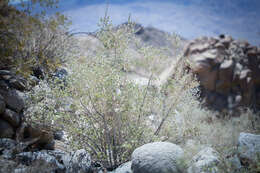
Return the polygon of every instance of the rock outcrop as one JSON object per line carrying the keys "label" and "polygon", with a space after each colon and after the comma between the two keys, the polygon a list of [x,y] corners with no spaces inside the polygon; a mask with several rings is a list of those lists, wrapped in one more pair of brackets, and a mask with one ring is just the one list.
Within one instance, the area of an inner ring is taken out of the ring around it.
{"label": "rock outcrop", "polygon": [[238,41],[229,36],[222,35],[218,38],[206,37],[199,38],[192,41],[186,46],[184,53],[185,61],[187,69],[196,74],[201,85],[202,91],[203,103],[208,106],[217,110],[226,110],[230,111],[242,106],[248,107],[252,107],[256,109],[260,109],[260,48],[251,45],[245,41]]}
{"label": "rock outcrop", "polygon": [[18,76],[7,70],[0,70],[0,130],[0,137],[8,138],[12,138],[15,137],[15,133],[17,129],[21,123],[21,120],[23,116],[23,110],[25,106],[25,99],[26,99],[25,95],[22,91],[26,90],[25,89],[26,84],[24,79]]}
{"label": "rock outcrop", "polygon": [[166,142],[155,142],[153,143],[149,143],[142,146],[134,150],[133,154],[132,155],[132,163],[131,168],[133,172],[134,173],[179,173],[183,172],[182,164],[181,163],[183,154],[183,150],[179,146],[172,143]]}
{"label": "rock outcrop", "polygon": [[[44,130],[44,127],[33,127],[25,122],[25,117],[24,113],[26,101],[28,99],[25,93],[31,87],[37,84],[39,80],[36,76],[32,76],[27,79],[15,74],[8,70],[0,70],[0,138],[9,138],[14,139],[17,141],[34,141],[33,144],[42,149],[53,149],[54,143],[54,135],[52,131]],[[64,69],[58,69],[52,76],[64,81],[66,76],[69,73]]]}

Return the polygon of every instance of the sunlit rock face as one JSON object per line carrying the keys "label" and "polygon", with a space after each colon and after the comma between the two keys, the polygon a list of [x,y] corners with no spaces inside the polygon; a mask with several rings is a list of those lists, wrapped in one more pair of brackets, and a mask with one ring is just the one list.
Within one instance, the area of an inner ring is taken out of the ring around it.
{"label": "sunlit rock face", "polygon": [[229,36],[222,35],[218,38],[206,37],[201,37],[190,42],[186,47],[184,52],[187,62],[187,66],[192,73],[196,74],[200,82],[202,90],[202,96],[204,99],[204,104],[218,110],[234,110],[239,107],[244,106],[259,109],[260,107],[260,49],[254,46],[251,46],[248,42],[235,40]]}

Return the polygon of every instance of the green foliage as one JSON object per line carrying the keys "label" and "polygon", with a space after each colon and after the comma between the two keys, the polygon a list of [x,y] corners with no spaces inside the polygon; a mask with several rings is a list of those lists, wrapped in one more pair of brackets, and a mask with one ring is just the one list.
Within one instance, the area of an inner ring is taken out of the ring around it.
{"label": "green foliage", "polygon": [[127,63],[127,59],[122,55],[126,48],[130,33],[126,31],[126,28],[122,28],[117,31],[112,31],[112,25],[108,22],[108,18],[105,18],[100,21],[104,24],[98,36],[105,46],[94,58],[89,60],[86,64],[80,64],[75,61],[71,63],[73,71],[72,80],[72,85],[74,89],[72,96],[77,101],[76,106],[77,112],[77,120],[71,118],[69,130],[73,134],[79,134],[72,136],[74,143],[80,147],[86,147],[92,153],[94,158],[101,161],[105,167],[112,167],[128,160],[133,150],[139,146],[153,140],[153,130],[147,124],[147,116],[153,106],[151,102],[144,98],[147,91],[147,87],[141,87],[128,80],[126,75],[122,70]]}
{"label": "green foliage", "polygon": [[[1,58],[0,69],[10,69],[22,75],[27,76],[31,73],[34,68],[42,68],[46,73],[54,69],[65,60],[65,51],[67,39],[66,33],[69,22],[65,16],[58,13],[51,17],[46,17],[45,12],[48,8],[52,8],[57,3],[56,0],[33,0],[28,2],[19,4],[23,7],[20,11],[11,5],[6,1],[0,4],[0,56]],[[42,8],[42,12],[36,14],[32,14],[32,9],[38,4],[40,4]]]}

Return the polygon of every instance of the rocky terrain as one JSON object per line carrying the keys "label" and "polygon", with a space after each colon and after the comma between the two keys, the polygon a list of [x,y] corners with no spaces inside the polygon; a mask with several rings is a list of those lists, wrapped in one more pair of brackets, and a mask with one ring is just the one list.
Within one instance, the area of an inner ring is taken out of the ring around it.
{"label": "rocky terrain", "polygon": [[[141,45],[147,45],[157,47],[166,47],[167,63],[163,65],[157,74],[157,79],[154,83],[155,87],[160,87],[170,78],[174,76],[175,69],[179,67],[178,63],[184,63],[186,72],[191,73],[198,77],[200,84],[202,103],[207,106],[216,110],[230,112],[235,115],[239,109],[249,107],[259,112],[260,104],[260,49],[245,42],[238,41],[233,39],[229,36],[222,35],[218,38],[206,37],[199,38],[188,42],[186,47],[183,46],[187,41],[181,39],[179,47],[173,47],[172,40],[168,40],[167,34],[154,28],[146,28],[136,24],[136,30],[135,34],[141,41]],[[28,98],[26,93],[31,87],[36,86],[40,79],[36,76],[32,76],[30,82],[8,70],[0,70],[0,172],[12,172],[17,173],[38,172],[55,173],[55,172],[78,173],[107,172],[96,162],[92,160],[90,154],[84,149],[73,151],[68,144],[65,131],[56,131],[43,126],[34,127],[26,122],[26,118],[25,109],[27,109],[26,101]],[[185,151],[181,146],[168,142],[156,142],[146,144],[137,148],[133,152],[129,161],[110,173],[181,173],[185,172],[192,173],[221,173],[223,169],[221,167],[222,159],[218,151],[209,146],[202,146],[202,148],[189,162],[183,158]],[[245,169],[250,165],[259,165],[260,143],[260,135],[241,132],[237,141],[237,147],[234,152],[225,159],[229,159],[234,172]],[[99,40],[94,36],[90,36],[79,37],[78,40],[82,45],[81,50],[87,48],[88,52],[80,52],[80,56],[89,56],[96,53],[96,49],[103,46]],[[127,72],[129,78],[141,85],[147,85],[149,78],[149,71],[133,67]],[[133,59],[143,58],[142,56],[133,46],[128,49]],[[191,139],[186,145],[194,145]],[[176,57],[183,54],[183,58]]]}

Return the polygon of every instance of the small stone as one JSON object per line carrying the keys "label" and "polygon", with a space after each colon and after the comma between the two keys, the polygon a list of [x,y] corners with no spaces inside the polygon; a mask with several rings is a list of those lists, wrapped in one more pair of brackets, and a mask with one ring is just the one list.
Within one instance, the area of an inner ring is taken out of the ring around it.
{"label": "small stone", "polygon": [[6,70],[0,70],[0,78],[4,80],[8,80],[11,79],[13,75],[10,71]]}
{"label": "small stone", "polygon": [[234,64],[235,63],[231,60],[226,60],[220,65],[220,69],[228,69],[232,68],[232,67]]}
{"label": "small stone", "polygon": [[235,102],[238,103],[240,103],[242,100],[242,96],[241,95],[237,95],[235,98]]}
{"label": "small stone", "polygon": [[241,81],[242,80],[243,80],[252,75],[250,74],[252,73],[251,70],[247,69],[243,70],[242,70],[239,77]]}

